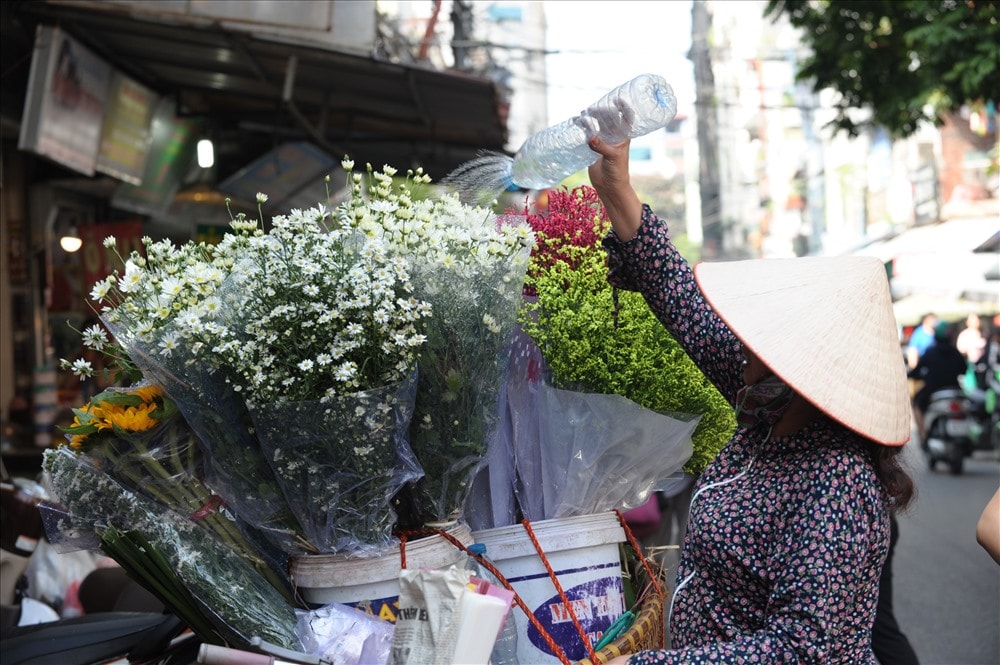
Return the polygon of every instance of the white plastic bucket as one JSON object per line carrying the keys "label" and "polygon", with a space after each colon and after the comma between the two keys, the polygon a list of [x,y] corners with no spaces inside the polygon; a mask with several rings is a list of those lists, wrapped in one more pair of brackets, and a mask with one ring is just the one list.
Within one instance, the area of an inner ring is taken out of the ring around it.
{"label": "white plastic bucket", "polygon": [[[375,557],[346,557],[342,555],[307,555],[292,557],[290,564],[291,579],[302,599],[313,608],[334,602],[351,606],[394,623],[398,609],[399,577],[401,567],[401,553],[398,544]],[[407,569],[437,569],[466,564],[467,554],[452,542],[439,534],[408,541],[405,545]],[[473,543],[469,526],[458,524],[444,530],[467,547]]]}
{"label": "white plastic bucket", "polygon": [[[532,522],[531,527],[591,644],[595,644],[603,633],[625,610],[619,544],[626,540],[625,532],[614,512]],[[486,553],[548,633],[572,662],[587,657],[586,649],[561,598],[524,526],[518,525],[479,531],[472,533],[475,542],[486,544]],[[514,608],[518,631],[518,660],[525,664],[559,663],[559,659],[551,650],[540,633],[520,609]]]}

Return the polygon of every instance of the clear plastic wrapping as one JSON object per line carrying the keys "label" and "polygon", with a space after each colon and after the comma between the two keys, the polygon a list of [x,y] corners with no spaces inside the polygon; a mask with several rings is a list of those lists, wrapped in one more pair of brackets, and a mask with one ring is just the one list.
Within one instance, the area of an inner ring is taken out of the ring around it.
{"label": "clear plastic wrapping", "polygon": [[415,297],[430,304],[432,315],[426,320],[426,338],[418,359],[419,378],[409,442],[426,475],[400,494],[401,520],[406,528],[418,528],[427,523],[458,520],[475,475],[483,465],[487,447],[499,423],[500,396],[506,371],[510,337],[515,327],[528,260],[535,237],[524,223],[502,224],[491,210],[464,205],[454,195],[416,200],[406,185],[395,192],[388,188],[387,173],[373,173],[370,190],[364,192],[359,174],[352,197],[337,211],[341,224],[385,241],[393,254],[404,259],[409,267]]}
{"label": "clear plastic wrapping", "polygon": [[407,434],[412,414],[417,378],[415,371],[406,381],[392,386],[334,398],[327,402],[282,402],[251,407],[256,433],[289,505],[310,542],[326,553],[374,555],[392,544],[396,516],[391,505],[392,498],[405,483],[418,479],[423,473],[408,443]]}
{"label": "clear plastic wrapping", "polygon": [[[95,535],[104,551],[138,579],[194,628],[200,628],[200,636],[209,642],[248,645],[255,636],[290,649],[300,648],[295,631],[296,613],[279,592],[231,549],[221,543],[207,529],[130,491],[82,457],[64,447],[45,451],[42,467],[51,475],[58,503],[66,512],[50,509],[44,512],[48,537],[65,550],[75,544],[92,544]],[[169,586],[169,579],[174,575],[183,587]]]}
{"label": "clear plastic wrapping", "polygon": [[144,383],[126,388],[110,388],[95,396],[82,409],[76,409],[73,423],[67,430],[68,443],[63,446],[128,489],[200,525],[266,577],[276,588],[291,599],[291,588],[283,572],[284,566],[272,558],[266,560],[260,554],[264,538],[239,515],[232,512],[223,498],[204,482],[203,452],[194,432],[175,405],[158,386]]}
{"label": "clear plastic wrapping", "polygon": [[247,523],[252,524],[275,550],[289,552],[302,551],[295,538],[297,524],[285,501],[272,469],[254,437],[250,418],[243,401],[224,380],[224,376],[186,345],[177,347],[170,355],[160,353],[159,338],[174,334],[174,326],[169,326],[153,340],[143,340],[126,327],[106,321],[108,328],[148,381],[163,388],[177,405],[185,420],[195,433],[204,454],[203,481],[222,497],[231,511]]}
{"label": "clear plastic wrapping", "polygon": [[640,506],[663,480],[682,468],[690,457],[692,449],[691,436],[701,419],[697,416],[665,415],[645,408],[619,395],[563,390],[551,387],[541,354],[530,338],[522,334],[515,341],[507,387],[508,411],[511,419],[510,427],[504,431],[511,441],[499,443],[514,450],[516,475],[513,481],[519,506],[524,517],[532,521],[592,514],[616,509],[626,510]]}

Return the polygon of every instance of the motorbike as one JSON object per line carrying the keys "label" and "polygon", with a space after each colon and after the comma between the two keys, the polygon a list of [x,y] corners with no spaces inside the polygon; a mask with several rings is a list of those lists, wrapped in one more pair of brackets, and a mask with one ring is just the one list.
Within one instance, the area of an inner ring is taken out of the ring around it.
{"label": "motorbike", "polygon": [[932,394],[924,416],[927,435],[921,444],[929,469],[934,470],[938,462],[945,463],[953,475],[963,474],[965,459],[972,457],[978,451],[1000,451],[1000,410],[997,397],[1000,393],[1000,373],[994,371],[988,378],[987,386],[982,388],[964,383],[957,387],[941,389]]}

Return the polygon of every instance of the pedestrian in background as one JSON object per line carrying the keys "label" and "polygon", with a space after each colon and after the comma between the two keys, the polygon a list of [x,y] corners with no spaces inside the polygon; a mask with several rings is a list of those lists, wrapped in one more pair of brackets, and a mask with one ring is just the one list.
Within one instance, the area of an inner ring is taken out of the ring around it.
{"label": "pedestrian in background", "polygon": [[969,314],[966,319],[965,326],[958,335],[956,342],[956,346],[961,353],[965,356],[969,363],[974,365],[979,362],[983,355],[986,344],[986,339],[983,334],[980,317],[975,314]]}
{"label": "pedestrian in background", "polygon": [[966,319],[965,326],[958,334],[956,341],[956,348],[965,356],[969,369],[975,377],[976,386],[968,386],[969,388],[976,387],[981,388],[985,387],[985,365],[984,358],[987,342],[987,338],[984,334],[980,317],[975,314],[969,314]]}
{"label": "pedestrian in background", "polygon": [[942,321],[936,328],[934,342],[921,356],[917,364],[909,373],[909,377],[921,380],[922,384],[913,399],[913,411],[921,444],[927,440],[925,414],[929,405],[931,396],[937,391],[947,388],[960,388],[960,382],[965,373],[967,366],[965,358],[954,345],[953,326]]}
{"label": "pedestrian in background", "polygon": [[906,351],[907,364],[910,370],[915,368],[920,358],[923,354],[934,342],[935,330],[938,324],[938,317],[933,313],[928,313],[923,316],[919,325],[915,327],[910,336]]}

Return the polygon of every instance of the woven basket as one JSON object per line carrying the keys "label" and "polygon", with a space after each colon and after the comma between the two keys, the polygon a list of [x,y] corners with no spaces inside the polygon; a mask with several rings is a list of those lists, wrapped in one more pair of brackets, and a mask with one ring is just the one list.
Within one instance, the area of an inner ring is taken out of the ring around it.
{"label": "woven basket", "polygon": [[[635,620],[630,628],[614,641],[595,653],[597,662],[585,657],[573,665],[602,665],[616,657],[651,649],[662,649],[664,645],[665,619],[664,612],[664,600],[652,585],[648,585]],[[668,592],[664,571],[657,568],[657,576],[665,597]]]}

